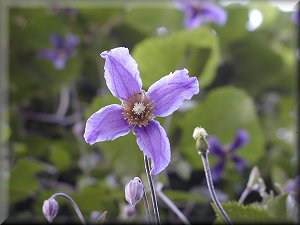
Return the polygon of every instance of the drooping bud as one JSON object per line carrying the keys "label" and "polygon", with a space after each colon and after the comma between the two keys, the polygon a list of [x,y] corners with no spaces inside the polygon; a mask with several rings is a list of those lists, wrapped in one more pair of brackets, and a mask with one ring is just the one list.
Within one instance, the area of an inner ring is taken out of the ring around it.
{"label": "drooping bud", "polygon": [[134,179],[129,181],[125,186],[125,196],[126,200],[130,203],[132,207],[136,207],[135,206],[139,200],[143,197],[145,193],[144,192],[144,186],[140,178],[136,177]]}
{"label": "drooping bud", "polygon": [[49,223],[52,223],[53,219],[56,217],[58,210],[58,205],[57,201],[53,198],[50,199],[46,200],[45,199],[43,206],[43,208],[42,208],[44,216],[45,216]]}
{"label": "drooping bud", "polygon": [[197,149],[199,154],[202,154],[207,152],[208,150],[208,143],[206,139],[207,135],[207,133],[205,129],[201,127],[197,127],[194,129],[193,136],[193,137],[196,141],[196,149]]}

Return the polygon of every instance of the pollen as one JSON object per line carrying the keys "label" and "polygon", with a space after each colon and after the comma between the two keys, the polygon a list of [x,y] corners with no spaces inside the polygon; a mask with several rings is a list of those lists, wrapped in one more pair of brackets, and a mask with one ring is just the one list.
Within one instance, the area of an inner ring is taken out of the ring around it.
{"label": "pollen", "polygon": [[132,110],[134,114],[139,115],[140,115],[145,111],[146,107],[145,108],[144,103],[138,102],[137,101],[134,105],[133,109]]}
{"label": "pollen", "polygon": [[122,103],[123,114],[124,118],[130,125],[135,126],[140,126],[138,127],[147,126],[148,122],[154,118],[154,102],[149,100],[149,98],[145,92],[146,91],[142,91],[134,94],[127,99]]}

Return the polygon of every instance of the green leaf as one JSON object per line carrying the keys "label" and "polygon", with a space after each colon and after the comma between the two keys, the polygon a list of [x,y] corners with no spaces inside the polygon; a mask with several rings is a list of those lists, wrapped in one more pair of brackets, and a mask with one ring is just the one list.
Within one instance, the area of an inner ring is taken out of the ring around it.
{"label": "green leaf", "polygon": [[275,218],[278,223],[291,222],[293,222],[288,219],[287,212],[286,203],[288,194],[284,194],[282,195],[276,196],[275,198],[271,198],[267,200],[266,205],[267,205],[267,209],[271,215]]}
{"label": "green leaf", "polygon": [[[222,203],[222,205],[225,211],[231,220],[233,224],[236,223],[240,223],[253,224],[258,223],[258,224],[270,222],[275,222],[274,218],[273,218],[267,210],[259,206],[254,204],[245,206],[237,203],[235,202],[225,202],[227,203]],[[215,223],[224,223],[223,217],[220,213],[216,208],[214,204],[211,204],[217,216],[217,221],[216,219]]]}
{"label": "green leaf", "polygon": [[118,210],[116,206],[115,207],[115,202],[121,202],[124,198],[124,192],[119,189],[112,189],[107,186],[104,184],[98,184],[94,186],[87,186],[81,190],[73,196],[72,196],[74,200],[78,205],[85,216],[83,217],[87,218],[89,217],[91,212],[95,210],[102,211],[109,211],[109,215],[112,216],[117,216],[117,212]]}
{"label": "green leaf", "polygon": [[168,37],[159,37],[149,38],[137,44],[132,54],[134,58],[138,63],[142,78],[144,87],[148,87],[160,78],[173,72],[178,69],[187,68],[191,76],[196,76],[200,81],[200,86],[203,88],[210,84],[214,78],[219,59],[219,52],[217,36],[209,29],[206,27],[187,31],[185,30],[176,32]]}
{"label": "green leaf", "polygon": [[204,199],[198,194],[193,193],[189,192],[173,190],[165,190],[167,191],[163,191],[165,195],[173,201],[182,201],[186,202],[187,201],[191,201],[201,203],[205,202],[205,199]]}
{"label": "green leaf", "polygon": [[[203,101],[184,115],[176,122],[182,130],[182,137],[179,148],[188,161],[193,167],[202,168],[202,163],[200,158],[197,154],[195,147],[195,142],[192,136],[195,127],[201,126],[205,128],[209,135],[213,135],[218,137],[221,144],[226,144],[232,142],[238,129],[244,129],[249,133],[250,139],[248,143],[242,148],[237,151],[237,155],[238,155],[247,160],[250,165],[254,165],[264,154],[264,140],[262,131],[258,120],[253,102],[250,96],[242,90],[237,88],[228,86],[229,87],[218,88],[211,91]],[[213,162],[215,158],[210,154]]]}
{"label": "green leaf", "polygon": [[36,175],[37,175],[38,172],[42,171],[42,167],[40,163],[38,161],[26,159],[20,159],[15,166],[11,172],[10,181],[10,201],[13,203],[20,201],[27,197],[28,197],[33,193],[38,190],[39,187]]}
{"label": "green leaf", "polygon": [[65,146],[60,146],[57,144],[51,147],[49,159],[52,164],[59,170],[62,171],[68,169],[71,165],[72,164],[71,157],[69,151],[63,148]]}
{"label": "green leaf", "polygon": [[141,6],[142,7],[136,6],[131,9],[126,14],[124,19],[126,23],[135,28],[141,31],[146,34],[150,34],[155,35],[158,28],[163,27],[168,31],[166,32],[171,32],[177,29],[182,26],[183,22],[183,16],[180,11],[175,9],[168,6],[147,6],[149,7]]}
{"label": "green leaf", "polygon": [[248,33],[246,29],[246,25],[248,20],[248,8],[244,6],[234,5],[226,7],[227,14],[228,16],[227,21],[225,25],[221,27],[216,25],[213,25],[214,29],[218,32],[217,33],[220,37],[220,41],[224,47],[227,47],[229,43],[233,42],[241,38]]}

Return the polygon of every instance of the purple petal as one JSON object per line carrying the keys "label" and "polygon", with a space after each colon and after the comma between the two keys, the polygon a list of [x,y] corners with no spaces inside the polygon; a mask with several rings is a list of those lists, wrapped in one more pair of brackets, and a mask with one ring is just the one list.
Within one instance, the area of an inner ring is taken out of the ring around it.
{"label": "purple petal", "polygon": [[211,172],[213,181],[218,181],[221,177],[224,171],[225,163],[224,161],[218,161],[214,167],[212,168]]}
{"label": "purple petal", "polygon": [[138,145],[145,155],[152,159],[152,167],[151,174],[154,175],[158,174],[166,168],[170,161],[171,154],[170,151],[170,144],[167,136],[165,131],[158,121],[152,121],[146,126],[140,127],[136,126],[134,129],[134,133],[137,138],[137,143]]}
{"label": "purple petal", "polygon": [[64,41],[62,36],[57,34],[52,34],[54,35],[51,35],[50,39],[52,44],[54,48],[59,49],[63,48],[64,44]]}
{"label": "purple petal", "polygon": [[75,35],[72,34],[68,34],[67,38],[66,36],[65,47],[68,49],[73,49],[79,42],[79,38]]}
{"label": "purple petal", "polygon": [[220,144],[218,140],[219,139],[213,136],[210,137],[208,137],[209,149],[210,152],[214,154],[219,156],[223,156],[225,153],[224,149],[223,148]]}
{"label": "purple petal", "polygon": [[218,6],[211,4],[207,4],[201,9],[200,13],[203,23],[214,22],[219,25],[224,25],[226,22],[227,18],[227,14],[225,10]]}
{"label": "purple petal", "polygon": [[120,47],[111,50],[102,52],[100,55],[102,58],[106,59],[104,67],[105,71],[105,77],[107,85],[110,90],[114,96],[119,98],[123,100],[140,91],[142,87],[142,83],[136,61],[130,56],[128,48]]}
{"label": "purple petal", "polygon": [[59,70],[64,68],[67,58],[65,56],[61,55],[62,56],[58,55],[56,58],[52,59],[52,61],[54,65],[55,68]]}
{"label": "purple petal", "polygon": [[56,52],[52,50],[46,50],[48,49],[39,51],[38,55],[39,57],[48,59],[53,60],[56,56]]}
{"label": "purple petal", "polygon": [[120,105],[114,104],[102,108],[91,116],[87,121],[85,129],[84,137],[86,142],[90,144],[94,144],[96,142],[111,140],[113,140],[121,136],[123,136],[129,133],[132,127],[127,123],[122,114],[123,111]]}
{"label": "purple petal", "polygon": [[237,131],[236,134],[234,142],[232,143],[230,147],[230,151],[233,152],[245,145],[247,142],[248,144],[249,139],[249,135],[247,131],[241,129]]}
{"label": "purple petal", "polygon": [[247,161],[246,161],[240,157],[238,156],[233,156],[232,159],[234,161],[236,168],[240,174],[241,173],[242,173],[243,170],[247,167],[248,167],[248,165]]}
{"label": "purple petal", "polygon": [[199,86],[198,81],[196,77],[189,77],[187,68],[181,70],[177,70],[169,75],[165,76],[149,87],[148,93],[151,101],[154,101],[154,116],[159,116],[163,117],[171,114],[181,106],[184,100],[191,99],[193,95],[197,94],[199,91]]}

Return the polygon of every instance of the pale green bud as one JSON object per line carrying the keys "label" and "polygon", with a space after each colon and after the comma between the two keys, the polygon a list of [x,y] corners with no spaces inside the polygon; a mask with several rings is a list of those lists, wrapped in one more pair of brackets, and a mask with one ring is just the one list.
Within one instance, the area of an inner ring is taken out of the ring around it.
{"label": "pale green bud", "polygon": [[196,141],[196,149],[197,149],[199,154],[202,154],[207,152],[208,150],[208,143],[206,139],[207,135],[207,133],[205,129],[201,127],[197,127],[194,129],[193,136],[193,137]]}

